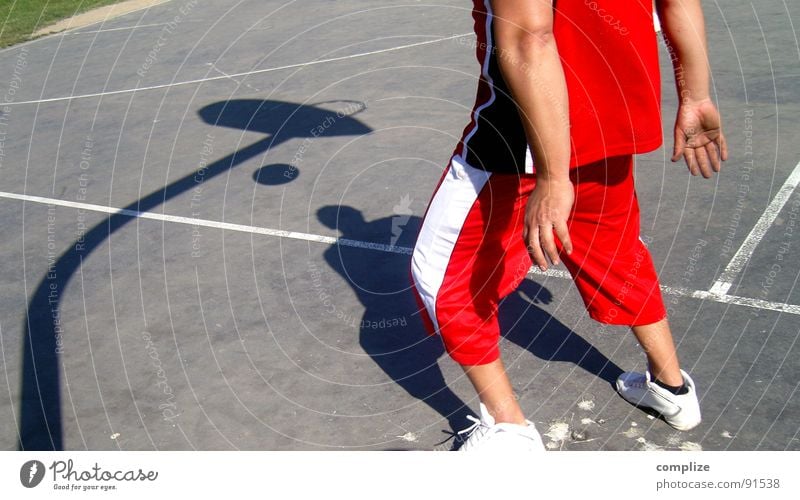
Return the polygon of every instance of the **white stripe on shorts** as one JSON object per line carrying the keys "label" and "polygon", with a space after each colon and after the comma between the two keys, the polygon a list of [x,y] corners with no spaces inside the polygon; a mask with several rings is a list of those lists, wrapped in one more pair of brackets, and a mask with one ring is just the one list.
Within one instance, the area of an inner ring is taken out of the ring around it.
{"label": "white stripe on shorts", "polygon": [[451,160],[447,173],[433,197],[424,220],[413,252],[411,268],[415,286],[437,331],[439,327],[436,315],[436,300],[444,279],[450,259],[465,220],[492,173],[467,165],[457,154]]}

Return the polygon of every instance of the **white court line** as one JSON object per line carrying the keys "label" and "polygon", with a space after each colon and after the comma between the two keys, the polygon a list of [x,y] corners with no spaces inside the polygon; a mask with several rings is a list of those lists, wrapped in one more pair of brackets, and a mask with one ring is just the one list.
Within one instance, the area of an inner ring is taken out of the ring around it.
{"label": "white court line", "polygon": [[[4,198],[111,214],[116,214],[146,219],[220,229],[328,244],[360,248],[406,255],[412,255],[412,248],[388,245],[341,238],[230,223],[132,210],[35,196],[4,192],[0,192],[0,198]],[[800,315],[800,305],[772,302],[757,299],[720,294],[699,290],[694,290],[678,287],[661,286],[662,291],[666,294],[714,301],[719,303],[730,304]],[[558,278],[571,279],[568,272],[556,269],[550,269],[544,272],[533,266],[528,274]]]}
{"label": "white court line", "polygon": [[368,242],[289,231],[230,223],[148,212],[144,212],[92,204],[68,201],[35,196],[4,192],[0,192],[0,198],[4,198],[92,211],[110,214],[115,214],[167,222],[172,222],[196,226],[215,228],[257,234],[322,243],[333,244],[410,255],[413,249]]}
{"label": "white court line", "polygon": [[[65,33],[65,35],[77,35],[90,34],[110,32],[128,30],[133,30],[135,29],[152,27],[163,26],[170,24],[171,23],[155,23],[153,24],[136,25],[123,27],[102,29],[98,30],[86,31],[70,31]],[[79,30],[82,28],[77,28],[75,29]]]}
{"label": "white court line", "polygon": [[213,70],[230,79],[238,85],[240,86],[244,85],[245,86],[256,92],[260,92],[260,89],[255,88],[245,81],[240,82],[234,78],[218,68],[213,62],[210,62],[205,64],[213,69]]}
{"label": "white court line", "polygon": [[783,208],[800,181],[800,163],[798,163],[789,177],[775,196],[724,270],[720,276],[707,292],[714,295],[725,295],[731,288],[734,280],[746,265],[753,254],[755,249]]}
{"label": "white court line", "polygon": [[72,96],[67,96],[8,103],[4,103],[4,106],[17,106],[29,104],[37,104],[76,100],[104,96],[117,95],[161,89],[228,79],[283,70],[310,66],[358,58],[432,44],[473,35],[473,33],[464,33],[436,39],[361,53],[282,66],[225,75],[157,85],[145,87],[140,87]]}

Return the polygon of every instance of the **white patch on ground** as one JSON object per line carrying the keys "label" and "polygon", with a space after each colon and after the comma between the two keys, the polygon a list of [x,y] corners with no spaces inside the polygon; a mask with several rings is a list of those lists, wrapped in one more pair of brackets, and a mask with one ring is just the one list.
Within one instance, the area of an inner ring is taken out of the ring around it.
{"label": "white patch on ground", "polygon": [[630,427],[636,427],[639,425],[634,421],[632,421],[630,425],[632,426]]}
{"label": "white patch on ground", "polygon": [[408,442],[416,442],[418,439],[417,435],[411,432],[407,432],[407,433],[401,436],[396,436],[399,438],[404,440]]}
{"label": "white patch on ground", "polygon": [[637,438],[641,436],[641,431],[637,428],[632,426],[632,427],[627,430],[627,431],[623,432],[623,435],[629,438]]}
{"label": "white patch on ground", "polygon": [[116,440],[120,435],[120,433],[115,433],[110,436],[110,437],[112,440]]}
{"label": "white patch on ground", "polygon": [[584,418],[581,420],[581,424],[584,425],[596,424],[597,422],[590,418]]}
{"label": "white patch on ground", "polygon": [[686,441],[681,443],[679,448],[683,451],[702,451],[703,449],[701,445],[697,443],[688,441]]}
{"label": "white patch on ground", "polygon": [[593,401],[589,400],[583,400],[578,403],[578,407],[582,410],[586,411],[590,411],[594,409],[595,408],[595,404]]}
{"label": "white patch on ground", "polygon": [[554,449],[559,448],[561,444],[567,439],[570,434],[569,424],[565,422],[554,422],[548,429],[544,436],[548,437],[551,441],[546,444],[547,449]]}
{"label": "white patch on ground", "polygon": [[668,437],[667,442],[668,446],[676,447],[680,446],[682,442],[681,437],[680,435],[676,433]]}
{"label": "white patch on ground", "polygon": [[721,436],[725,438],[731,439],[733,438],[733,434],[732,436],[729,431],[726,430],[721,433]]}
{"label": "white patch on ground", "polygon": [[643,451],[658,451],[663,450],[663,447],[647,441],[644,437],[639,437],[636,441],[641,445],[640,449]]}

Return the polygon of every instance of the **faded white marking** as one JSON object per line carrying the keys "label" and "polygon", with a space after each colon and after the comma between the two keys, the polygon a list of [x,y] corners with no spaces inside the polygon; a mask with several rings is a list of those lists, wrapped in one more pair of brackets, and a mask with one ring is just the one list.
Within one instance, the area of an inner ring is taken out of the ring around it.
{"label": "faded white marking", "polygon": [[411,432],[407,432],[407,433],[401,436],[395,436],[397,437],[404,440],[404,441],[411,442],[415,442],[418,440],[418,436],[415,433]]}
{"label": "faded white marking", "polygon": [[584,418],[580,421],[582,425],[586,425],[597,424],[597,422],[590,418]]}
{"label": "faded white marking", "polygon": [[641,445],[640,450],[645,451],[659,451],[664,449],[664,448],[654,443],[647,441],[644,437],[640,437],[635,440]]}
{"label": "faded white marking", "polygon": [[626,431],[622,433],[625,436],[629,438],[636,438],[640,437],[642,433],[639,429],[635,427],[631,427]]}
{"label": "faded white marking", "polygon": [[734,436],[730,434],[730,432],[726,430],[727,431],[723,431],[720,435],[725,438],[732,439]]}
{"label": "faded white marking", "polygon": [[206,63],[206,65],[211,67],[215,71],[220,74],[230,79],[234,82],[240,87],[243,85],[257,92],[260,92],[260,90],[252,86],[248,83],[244,81],[240,81],[223,71],[218,68],[213,62],[209,62],[211,63]]}
{"label": "faded white marking", "polygon": [[689,441],[684,441],[686,442],[681,443],[680,448],[683,451],[702,451],[703,449],[701,445],[697,443]]}
{"label": "faded white marking", "polygon": [[725,295],[730,289],[735,279],[747,264],[755,249],[769,229],[776,218],[783,208],[800,181],[800,164],[799,162],[759,219],[738,250],[714,284],[709,288],[709,293],[716,295]]}
{"label": "faded white marking", "polygon": [[582,410],[586,411],[590,411],[594,409],[595,408],[595,404],[593,401],[589,400],[583,400],[578,403],[578,407]]}
{"label": "faded white marking", "polygon": [[386,53],[440,42],[473,35],[473,33],[464,33],[441,38],[378,50],[338,57],[293,64],[270,68],[217,76],[150,86],[125,89],[72,96],[67,96],[25,101],[21,101],[10,103],[4,103],[4,106],[17,106],[29,104],[38,104],[83,99],[104,96],[116,95],[147,91],[174,87],[208,82],[277,71],[305,67]]}
{"label": "faded white marking", "polygon": [[[90,34],[112,32],[117,31],[134,30],[142,28],[156,27],[161,26],[165,26],[170,23],[156,23],[152,24],[137,25],[122,27],[114,28],[109,28],[97,30],[87,31],[72,31],[64,33],[62,34],[66,35],[77,35]],[[191,22],[195,21],[191,21],[183,20],[182,23]],[[74,29],[80,29],[79,27]]]}

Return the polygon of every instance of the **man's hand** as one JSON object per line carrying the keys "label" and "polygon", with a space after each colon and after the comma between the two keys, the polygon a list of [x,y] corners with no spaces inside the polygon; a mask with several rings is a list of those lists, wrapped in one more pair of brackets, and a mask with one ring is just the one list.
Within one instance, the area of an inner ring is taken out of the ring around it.
{"label": "man's hand", "polygon": [[558,251],[554,237],[558,238],[567,254],[572,253],[572,245],[568,231],[567,222],[574,200],[574,187],[567,177],[565,180],[538,179],[535,187],[527,201],[526,212],[523,228],[523,238],[533,261],[543,271],[547,269],[547,259],[556,266],[559,262]]}
{"label": "man's hand", "polygon": [[702,174],[703,178],[711,178],[712,172],[719,172],[721,167],[720,160],[727,161],[728,154],[726,141],[721,129],[721,123],[718,110],[709,98],[698,102],[688,101],[681,104],[678,110],[674,132],[675,138],[672,162],[678,161],[682,155],[692,175]]}

